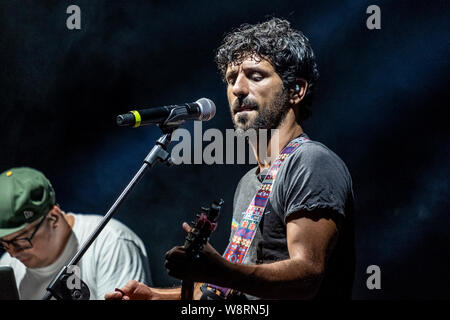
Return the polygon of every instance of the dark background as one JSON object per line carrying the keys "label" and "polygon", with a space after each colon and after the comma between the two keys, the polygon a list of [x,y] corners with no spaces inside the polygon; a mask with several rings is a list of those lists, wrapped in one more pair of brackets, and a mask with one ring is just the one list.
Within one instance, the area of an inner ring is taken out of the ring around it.
{"label": "dark background", "polygon": [[[134,174],[159,135],[158,127],[120,128],[115,125],[115,116],[140,106],[155,106],[194,101],[205,95],[216,102],[218,112],[213,120],[203,123],[203,128],[232,129],[224,87],[213,60],[215,51],[225,33],[243,23],[260,22],[271,16],[286,18],[309,37],[317,57],[321,77],[311,119],[304,123],[305,131],[315,140],[321,141],[332,149],[346,162],[352,175],[357,203],[356,238],[357,242],[357,271],[354,288],[354,299],[416,299],[449,298],[449,169],[448,119],[444,114],[448,94],[450,11],[446,1],[296,1],[169,2],[165,1],[23,1],[1,0],[0,8],[0,172],[15,166],[30,166],[43,171],[54,184],[58,202],[65,211],[104,214]],[[227,243],[235,185],[251,165],[185,165],[169,168],[159,164],[146,175],[115,216],[135,231],[146,243],[155,287],[163,287],[179,283],[165,274],[163,255],[168,249],[183,242],[182,221],[190,221],[199,207],[219,197],[226,201],[219,228],[210,241],[221,252]],[[71,3],[81,7],[81,30],[68,30],[66,9]],[[368,30],[366,9],[371,3],[381,7],[381,30]],[[366,268],[373,263],[381,268],[381,290],[368,290]],[[191,130],[194,126],[190,123],[183,126]]]}

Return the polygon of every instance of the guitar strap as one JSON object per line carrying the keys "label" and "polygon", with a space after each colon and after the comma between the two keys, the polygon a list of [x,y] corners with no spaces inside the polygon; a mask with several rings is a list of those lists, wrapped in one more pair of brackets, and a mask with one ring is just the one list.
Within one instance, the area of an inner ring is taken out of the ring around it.
{"label": "guitar strap", "polygon": [[[281,152],[270,168],[261,185],[250,204],[241,222],[232,239],[228,245],[223,256],[228,261],[239,264],[243,262],[246,256],[257,231],[259,224],[262,219],[266,205],[279,169],[281,165],[288,156],[305,142],[310,140],[308,138],[300,136],[290,142]],[[210,296],[208,293],[214,293],[217,299],[226,299],[233,293],[233,289],[225,288],[210,284],[204,284],[202,287],[202,292]]]}

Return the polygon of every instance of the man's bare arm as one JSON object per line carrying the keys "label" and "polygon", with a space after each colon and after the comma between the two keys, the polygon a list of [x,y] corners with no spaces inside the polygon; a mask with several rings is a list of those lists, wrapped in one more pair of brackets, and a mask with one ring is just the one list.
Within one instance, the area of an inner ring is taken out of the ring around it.
{"label": "man's bare arm", "polygon": [[[180,300],[181,296],[181,287],[169,288],[152,288],[142,283],[138,282],[134,280],[131,280],[123,287],[118,291],[110,292],[105,294],[105,300]],[[200,287],[201,283],[196,283],[194,289],[194,295],[193,293],[194,300],[199,300],[202,294]]]}
{"label": "man's bare arm", "polygon": [[268,299],[304,299],[311,298],[317,293],[324,273],[327,257],[332,250],[338,237],[338,228],[329,211],[318,210],[310,212],[298,212],[291,215],[287,222],[287,243],[290,259],[267,264],[254,265],[234,264],[226,260],[209,245],[205,246],[202,257],[194,261],[190,260],[182,247],[175,247],[166,254],[166,266],[170,275],[182,279],[212,283],[224,287],[232,288],[249,294]]}
{"label": "man's bare arm", "polygon": [[305,213],[299,212],[291,215],[287,223],[287,242],[290,259],[267,264],[256,265],[230,264],[230,275],[224,285],[265,299],[306,299],[314,297],[320,286],[328,256],[337,241],[338,231],[335,221],[331,219],[331,215],[323,211]]}

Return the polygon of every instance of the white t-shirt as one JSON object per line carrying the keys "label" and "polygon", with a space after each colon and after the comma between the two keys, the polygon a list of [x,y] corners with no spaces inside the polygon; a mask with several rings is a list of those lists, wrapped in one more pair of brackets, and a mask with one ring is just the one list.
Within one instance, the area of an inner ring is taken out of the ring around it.
{"label": "white t-shirt", "polygon": [[[88,285],[91,300],[103,300],[105,294],[123,286],[130,280],[136,280],[151,286],[151,280],[147,255],[144,244],[135,233],[117,220],[111,219],[86,252],[78,264],[80,268],[80,278]],[[67,264],[82,244],[86,241],[103,217],[98,215],[70,214],[75,217],[71,235],[64,250],[58,259],[51,265],[41,268],[27,268],[17,259],[13,258],[6,252],[0,259],[0,265],[7,265],[13,268],[20,296],[24,300],[40,300],[46,294],[46,288],[63,266]]]}

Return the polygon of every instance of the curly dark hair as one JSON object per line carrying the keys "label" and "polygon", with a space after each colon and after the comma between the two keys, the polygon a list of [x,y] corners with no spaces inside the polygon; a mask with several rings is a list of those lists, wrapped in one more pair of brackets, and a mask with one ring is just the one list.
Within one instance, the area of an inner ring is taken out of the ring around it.
{"label": "curly dark hair", "polygon": [[224,80],[226,71],[230,63],[239,64],[250,55],[254,55],[259,58],[266,59],[271,63],[283,82],[284,89],[294,88],[297,79],[302,78],[308,82],[308,87],[304,98],[300,104],[300,121],[308,118],[311,114],[309,107],[311,104],[319,74],[313,51],[310,45],[308,38],[301,32],[290,27],[289,21],[277,18],[273,18],[265,22],[256,25],[244,24],[226,35],[221,46],[217,49],[216,62]]}

